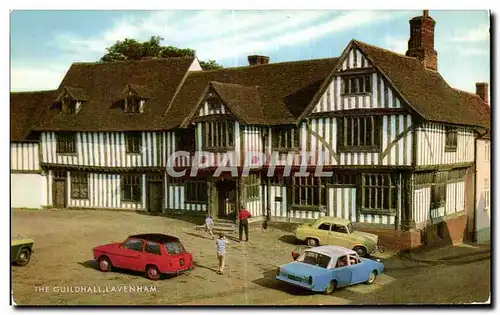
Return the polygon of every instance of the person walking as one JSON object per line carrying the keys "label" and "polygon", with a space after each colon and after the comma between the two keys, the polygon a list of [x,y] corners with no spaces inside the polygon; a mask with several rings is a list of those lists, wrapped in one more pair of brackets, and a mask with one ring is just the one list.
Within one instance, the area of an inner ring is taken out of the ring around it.
{"label": "person walking", "polygon": [[215,238],[213,232],[214,223],[212,217],[209,215],[208,214],[205,220],[205,226],[206,230],[212,237],[213,240]]}
{"label": "person walking", "polygon": [[252,216],[248,210],[247,210],[242,206],[240,211],[239,214],[239,221],[240,219],[239,226],[239,239],[240,243],[242,240],[242,236],[244,230],[245,233],[246,241],[247,243],[249,238],[248,231],[248,218],[250,218]]}
{"label": "person walking", "polygon": [[216,244],[217,257],[218,259],[219,268],[217,273],[219,274],[223,274],[223,272],[225,265],[225,252],[227,241],[225,237],[224,233],[221,232],[215,242]]}

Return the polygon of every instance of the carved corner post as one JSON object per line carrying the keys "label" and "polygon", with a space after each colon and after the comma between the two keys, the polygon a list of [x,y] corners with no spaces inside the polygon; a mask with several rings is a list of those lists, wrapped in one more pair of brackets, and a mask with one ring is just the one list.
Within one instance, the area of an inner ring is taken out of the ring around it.
{"label": "carved corner post", "polygon": [[413,216],[413,210],[412,212],[413,204],[413,193],[414,189],[413,184],[413,172],[405,172],[402,178],[403,178],[402,189],[403,187],[403,208],[401,212],[401,225],[400,229],[407,231],[413,229],[416,225]]}

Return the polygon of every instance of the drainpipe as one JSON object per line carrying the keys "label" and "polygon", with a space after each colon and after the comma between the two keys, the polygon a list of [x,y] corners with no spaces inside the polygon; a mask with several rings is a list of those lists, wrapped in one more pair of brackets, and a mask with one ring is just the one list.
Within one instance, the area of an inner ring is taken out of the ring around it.
{"label": "drainpipe", "polygon": [[473,198],[473,227],[472,231],[471,240],[472,242],[476,242],[476,225],[477,217],[476,219],[477,213],[477,145],[478,141],[477,137],[474,141],[474,162],[473,169],[474,167],[473,178],[473,189],[474,193]]}

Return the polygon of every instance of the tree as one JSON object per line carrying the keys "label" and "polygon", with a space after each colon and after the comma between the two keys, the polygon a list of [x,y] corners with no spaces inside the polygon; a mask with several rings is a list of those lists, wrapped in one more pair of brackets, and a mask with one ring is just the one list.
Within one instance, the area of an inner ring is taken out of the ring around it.
{"label": "tree", "polygon": [[[186,57],[195,57],[195,50],[188,48],[184,49],[172,46],[162,46],[160,42],[164,39],[158,36],[152,36],[149,40],[142,42],[132,39],[126,38],[122,41],[118,41],[111,46],[106,48],[107,53],[99,59],[102,62],[109,62],[129,60],[140,60],[146,58],[163,58]],[[221,69],[224,67],[213,60],[206,61],[200,61],[200,64],[203,70],[212,70]]]}

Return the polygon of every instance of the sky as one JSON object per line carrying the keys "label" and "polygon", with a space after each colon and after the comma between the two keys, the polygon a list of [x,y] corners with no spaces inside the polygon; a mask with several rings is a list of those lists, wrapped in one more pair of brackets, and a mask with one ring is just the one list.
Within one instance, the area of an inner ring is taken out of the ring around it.
{"label": "sky", "polygon": [[[128,38],[145,40],[152,36],[162,36],[162,44],[195,49],[199,60],[214,59],[225,67],[248,65],[247,56],[253,54],[268,55],[272,62],[278,62],[339,56],[352,38],[400,53],[405,53],[409,36],[409,19],[421,15],[421,11],[384,10],[372,11],[343,11],[313,10],[307,11],[291,10],[287,11],[199,10],[141,11],[61,11],[49,10],[39,11],[13,10],[10,15],[11,91],[22,91],[56,89],[72,62],[93,62],[98,60],[114,42]],[[490,82],[490,56],[489,13],[485,10],[463,11],[431,10],[430,15],[436,20],[435,37],[435,48],[438,53],[438,70],[451,86],[475,93],[475,82]]]}

